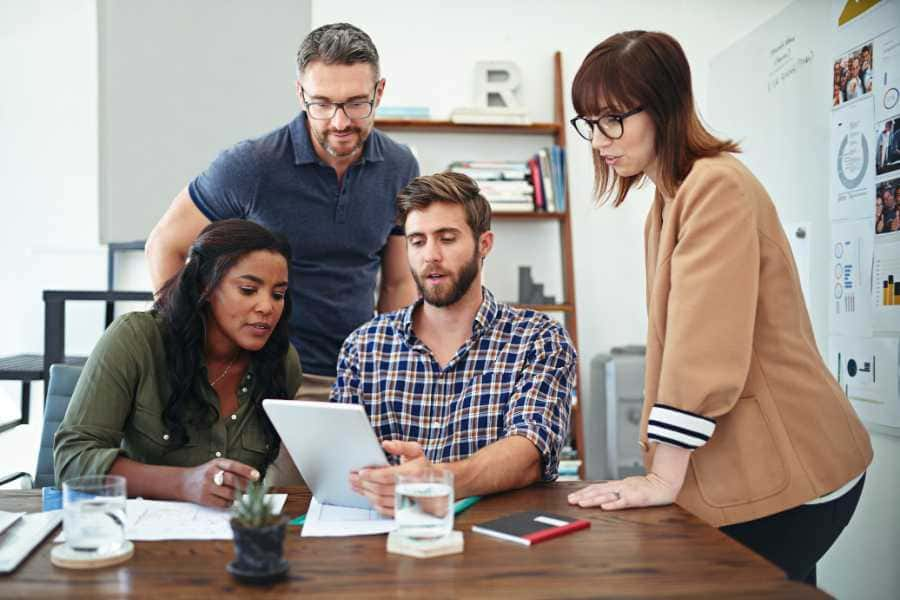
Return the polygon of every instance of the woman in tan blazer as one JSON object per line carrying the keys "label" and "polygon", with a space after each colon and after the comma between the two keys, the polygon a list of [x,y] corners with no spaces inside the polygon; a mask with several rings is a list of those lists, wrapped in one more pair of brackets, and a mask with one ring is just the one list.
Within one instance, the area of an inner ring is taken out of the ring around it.
{"label": "woman in tan blazer", "polygon": [[640,442],[648,475],[591,485],[570,495],[571,504],[608,510],[669,504],[673,501],[778,564],[792,578],[815,583],[815,564],[842,531],[855,509],[872,456],[869,436],[818,352],[792,254],[772,202],[763,186],[732,153],[740,151],[734,142],[716,139],[704,128],[694,110],[688,62],[678,42],[666,34],[636,31],[613,35],[589,52],[574,79],[572,97],[578,116],[571,122],[581,136],[592,142],[598,200],[622,204],[630,188],[646,176],[655,184],[656,194],[645,227],[647,305],[649,314],[645,390]]}

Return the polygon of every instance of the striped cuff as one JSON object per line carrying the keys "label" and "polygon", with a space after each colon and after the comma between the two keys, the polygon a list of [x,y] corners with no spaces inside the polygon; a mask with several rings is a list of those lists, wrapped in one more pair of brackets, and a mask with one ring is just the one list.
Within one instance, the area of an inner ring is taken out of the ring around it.
{"label": "striped cuff", "polygon": [[650,411],[648,426],[648,438],[651,443],[655,442],[692,450],[696,449],[707,443],[715,428],[715,421],[698,415],[665,405],[657,404]]}

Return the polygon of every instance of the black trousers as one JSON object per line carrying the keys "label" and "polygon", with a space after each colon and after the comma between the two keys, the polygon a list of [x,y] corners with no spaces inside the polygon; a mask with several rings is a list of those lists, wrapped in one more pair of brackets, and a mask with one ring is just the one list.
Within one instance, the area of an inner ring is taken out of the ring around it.
{"label": "black trousers", "polygon": [[851,490],[839,498],[823,504],[803,505],[766,517],[720,528],[722,532],[766,558],[786,572],[789,579],[816,585],[816,563],[829,549],[849,522],[857,506],[865,480],[865,474]]}

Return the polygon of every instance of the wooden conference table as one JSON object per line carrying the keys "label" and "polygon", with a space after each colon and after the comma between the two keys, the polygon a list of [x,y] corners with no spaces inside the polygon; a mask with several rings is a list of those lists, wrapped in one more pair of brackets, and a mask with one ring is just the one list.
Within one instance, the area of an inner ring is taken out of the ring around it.
{"label": "wooden conference table", "polygon": [[[0,597],[97,597],[149,596],[162,599],[213,597],[404,597],[417,598],[502,597],[523,598],[664,597],[711,596],[735,598],[821,598],[827,595],[811,587],[786,580],[781,570],[676,506],[605,513],[599,510],[581,510],[567,506],[566,495],[584,483],[543,484],[486,498],[457,517],[455,528],[465,533],[465,551],[461,554],[419,560],[385,553],[385,535],[342,538],[300,538],[300,527],[289,527],[285,550],[291,568],[286,580],[264,589],[237,583],[224,569],[233,557],[232,541],[137,542],[134,558],[124,564],[94,571],[72,571],[55,568],[50,562],[51,536],[11,575],[0,577]],[[471,532],[471,525],[516,511],[537,509],[591,519],[591,528],[529,547],[505,542]],[[0,491],[0,511],[40,511],[40,492],[30,491]],[[311,496],[305,487],[281,488],[289,494],[284,513],[292,517],[305,512]]]}

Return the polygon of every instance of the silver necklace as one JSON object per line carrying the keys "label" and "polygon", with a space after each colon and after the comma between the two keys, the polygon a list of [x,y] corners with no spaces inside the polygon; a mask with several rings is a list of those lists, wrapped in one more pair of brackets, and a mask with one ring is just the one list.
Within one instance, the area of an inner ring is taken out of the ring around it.
{"label": "silver necklace", "polygon": [[213,387],[226,376],[237,359],[240,354],[240,350],[231,360],[220,375],[210,382],[210,386]]}

